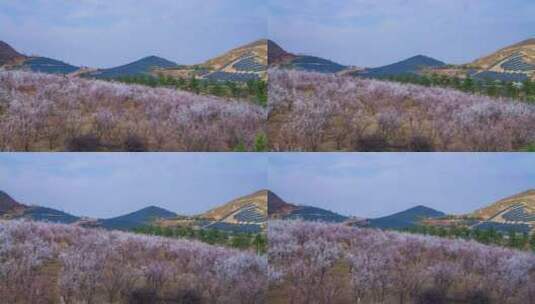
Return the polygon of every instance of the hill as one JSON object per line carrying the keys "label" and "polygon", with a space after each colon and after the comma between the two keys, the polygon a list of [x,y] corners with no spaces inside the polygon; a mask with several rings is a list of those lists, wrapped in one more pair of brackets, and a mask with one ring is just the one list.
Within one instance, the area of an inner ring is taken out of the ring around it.
{"label": "hill", "polygon": [[369,220],[369,226],[371,227],[385,229],[404,229],[412,227],[419,224],[422,220],[441,217],[447,215],[444,213],[425,206],[417,206],[407,210],[383,217]]}
{"label": "hill", "polygon": [[34,72],[44,73],[51,74],[69,74],[77,71],[81,68],[66,63],[61,61],[49,58],[43,57],[30,57],[20,64],[20,68]]}
{"label": "hill", "polygon": [[161,221],[159,224],[165,227],[182,226],[195,227],[199,229],[213,229],[231,232],[246,232],[257,233],[266,230],[267,212],[267,190],[263,190],[238,198],[198,215],[190,217],[182,217]]}
{"label": "hill", "polygon": [[128,230],[132,229],[153,223],[159,220],[173,218],[177,216],[177,214],[168,210],[154,206],[150,206],[134,212],[124,215],[108,219],[99,220],[99,223],[103,228],[117,230]]}
{"label": "hill", "polygon": [[471,69],[471,76],[477,79],[487,79],[509,81],[523,81],[529,79],[535,79],[535,38],[531,38],[501,49],[493,53],[478,59],[466,66]]}
{"label": "hill", "polygon": [[4,41],[0,41],[0,66],[11,63],[14,63],[19,60],[24,60],[25,56],[19,53],[12,47]]}
{"label": "hill", "polygon": [[287,203],[278,196],[270,191],[269,192],[268,209],[269,219],[297,220],[327,222],[338,223],[346,221],[349,218],[328,210],[316,207],[304,205],[298,205]]}
{"label": "hill", "polygon": [[281,47],[278,44],[271,40],[267,40],[268,56],[268,62],[269,66],[275,65],[283,63],[286,63],[296,58],[297,56],[293,54],[287,52]]}
{"label": "hill", "polygon": [[417,74],[426,69],[433,68],[444,67],[446,64],[443,62],[430,57],[419,55],[415,56],[399,62],[381,67],[375,68],[371,68],[361,71],[353,73],[355,75],[373,78],[380,78],[384,77],[404,75],[409,74]]}
{"label": "hill", "polygon": [[489,205],[476,211],[469,215],[481,221],[474,225],[474,228],[485,229],[493,228],[497,230],[511,230],[528,232],[535,229],[535,189],[530,189],[530,190],[505,198]]}
{"label": "hill", "polygon": [[15,212],[27,208],[26,206],[20,203],[15,200],[9,195],[6,192],[0,191],[0,216]]}
{"label": "hill", "polygon": [[38,206],[32,206],[25,210],[22,216],[24,218],[33,220],[38,221],[56,223],[71,224],[77,222],[80,218],[62,211],[50,208]]}
{"label": "hill", "polygon": [[233,49],[223,54],[199,64],[162,69],[156,70],[154,74],[172,77],[190,78],[195,77],[199,79],[204,79],[212,81],[228,81],[245,82],[251,80],[255,80],[266,79],[268,48],[268,40],[262,39]]}
{"label": "hill", "polygon": [[29,57],[21,54],[8,44],[0,40],[0,66],[6,66],[10,69],[20,69],[35,72],[54,74],[69,74],[78,71],[80,68],[66,63],[59,60],[44,57],[34,56]]}
{"label": "hill", "polygon": [[106,79],[114,78],[132,76],[146,75],[150,75],[155,69],[168,68],[173,68],[179,66],[173,62],[163,58],[155,56],[149,56],[134,62],[120,66],[112,68],[99,70],[90,72],[83,75],[98,78],[108,78]]}
{"label": "hill", "polygon": [[325,73],[337,73],[347,69],[347,67],[327,59],[306,55],[298,55],[290,53],[286,51],[276,43],[268,40],[268,60],[270,67],[277,67],[287,69],[293,69],[303,71]]}

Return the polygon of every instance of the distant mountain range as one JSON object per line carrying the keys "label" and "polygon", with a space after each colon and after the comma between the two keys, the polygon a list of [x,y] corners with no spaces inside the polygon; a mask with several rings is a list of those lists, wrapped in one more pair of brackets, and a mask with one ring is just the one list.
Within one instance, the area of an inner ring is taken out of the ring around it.
{"label": "distant mountain range", "polygon": [[309,221],[318,221],[336,223],[343,223],[365,227],[370,227],[384,229],[403,229],[412,227],[419,224],[423,220],[444,216],[444,213],[424,206],[419,206],[397,213],[385,217],[370,219],[359,218],[344,216],[331,211],[316,207],[290,204],[286,202],[273,193],[268,203],[269,217],[272,219],[299,219]]}
{"label": "distant mountain range", "polygon": [[156,206],[152,206],[124,215],[107,219],[93,219],[74,216],[64,212],[50,208],[38,206],[28,206],[18,202],[6,193],[0,191],[0,219],[14,219],[25,218],[38,221],[44,221],[79,225],[89,227],[98,227],[108,229],[129,230],[148,225],[158,225],[164,227],[192,227],[196,229],[213,229],[231,232],[258,232],[265,231],[268,219],[316,221],[334,223],[342,223],[348,225],[384,229],[406,229],[421,225],[431,225],[439,227],[454,226],[462,226],[474,229],[493,229],[501,231],[513,230],[523,232],[529,232],[535,230],[535,190],[530,190],[501,200],[469,214],[463,215],[448,215],[440,211],[421,205],[390,215],[378,218],[359,218],[342,215],[332,211],[313,206],[288,203],[270,190],[263,190],[240,197],[200,214],[192,216],[180,215]]}
{"label": "distant mountain range", "polygon": [[263,39],[238,47],[203,63],[191,65],[180,65],[167,59],[155,56],[149,56],[128,64],[106,69],[81,68],[55,59],[40,57],[30,57],[21,54],[5,42],[0,41],[0,66],[10,69],[21,69],[39,72],[109,79],[130,76],[149,75],[156,76],[161,75],[175,77],[189,78],[194,77],[216,81],[245,81],[259,79],[267,79],[267,66],[305,71],[325,73],[331,73],[374,78],[383,78],[402,75],[413,74],[421,75],[433,73],[463,78],[467,76],[482,80],[522,81],[530,78],[535,80],[535,37],[504,48],[467,64],[457,65],[449,65],[439,60],[422,55],[418,55],[398,62],[380,67],[369,67],[359,68],[347,66],[319,57],[309,55],[295,54],[286,51],[274,41]]}
{"label": "distant mountain range", "polygon": [[266,79],[267,73],[268,40],[259,40],[254,42],[231,50],[217,57],[200,64],[190,65],[180,65],[167,59],[155,56],[149,56],[127,64],[111,68],[101,69],[74,66],[59,60],[36,56],[26,56],[19,53],[7,43],[0,41],[0,66],[9,69],[17,69],[45,73],[87,77],[89,78],[110,79],[133,76],[141,76],[145,75],[156,76],[160,75],[187,78],[195,77],[215,81],[235,81],[242,82],[250,80]]}
{"label": "distant mountain range", "polygon": [[416,75],[435,74],[453,76],[463,78],[469,76],[477,80],[523,81],[527,79],[535,79],[535,37],[507,47],[467,64],[457,65],[447,64],[439,60],[423,55],[419,55],[388,65],[372,68],[368,67],[360,68],[345,66],[323,58],[304,55],[296,55],[288,52],[274,42],[269,41],[269,66],[314,72],[330,73],[373,78],[384,78],[403,75]]}

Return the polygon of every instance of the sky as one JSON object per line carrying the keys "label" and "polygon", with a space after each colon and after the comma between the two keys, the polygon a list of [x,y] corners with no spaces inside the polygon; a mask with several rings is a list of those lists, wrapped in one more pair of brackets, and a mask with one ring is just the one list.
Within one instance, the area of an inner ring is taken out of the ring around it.
{"label": "sky", "polygon": [[0,153],[0,188],[21,203],[55,208],[75,215],[105,218],[121,215],[154,205],[185,215],[198,214],[239,197],[263,189],[271,189],[287,202],[325,208],[342,214],[365,217],[379,217],[420,205],[424,205],[448,213],[458,214],[470,212],[503,198],[535,187],[535,155],[527,153],[142,153]]}
{"label": "sky", "polygon": [[87,216],[95,218],[107,218],[121,215],[154,205],[185,215],[199,214],[241,196],[267,188],[267,156],[262,154],[186,153],[130,153],[51,153],[47,154],[33,153],[0,153],[0,190],[4,191],[23,204],[44,206],[54,208],[79,216]]}
{"label": "sky", "polygon": [[451,214],[468,213],[501,199],[531,189],[535,189],[535,155],[527,153],[364,153],[283,153],[274,155],[269,158],[268,182],[271,189],[287,202],[324,208],[345,215],[373,218],[387,215],[419,205],[424,205]]}
{"label": "sky", "polygon": [[121,65],[151,55],[157,55],[181,64],[199,63],[239,46],[267,36],[266,7],[263,0],[153,0],[149,1],[127,0],[32,0],[22,1],[0,0],[0,39],[8,43],[20,52],[30,55],[35,54],[60,60],[76,65],[103,68]]}
{"label": "sky", "polygon": [[269,0],[269,21],[268,25],[270,38],[274,40],[289,51],[324,57],[344,64],[365,67],[373,67],[393,63],[420,54],[430,56],[448,63],[466,63],[504,47],[535,36],[535,1],[531,0],[348,0],[302,0],[298,1],[276,0]]}

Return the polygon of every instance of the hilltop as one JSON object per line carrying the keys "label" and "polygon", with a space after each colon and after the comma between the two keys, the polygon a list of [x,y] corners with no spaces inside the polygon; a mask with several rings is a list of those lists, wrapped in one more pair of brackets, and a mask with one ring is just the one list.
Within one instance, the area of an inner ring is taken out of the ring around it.
{"label": "hilltop", "polygon": [[370,224],[370,227],[385,229],[404,229],[412,227],[421,224],[422,221],[429,219],[441,217],[445,216],[446,214],[440,211],[421,205],[387,216],[373,219],[369,220]]}
{"label": "hilltop", "polygon": [[173,218],[177,216],[177,214],[168,210],[155,206],[150,206],[134,212],[124,215],[112,218],[100,220],[98,221],[98,225],[104,228],[109,229],[128,230],[136,228],[141,226],[148,225],[160,220],[165,219]]}
{"label": "hilltop", "polygon": [[214,58],[208,60],[203,63],[192,65],[173,68],[158,69],[154,71],[154,75],[160,75],[172,77],[178,77],[187,79],[193,77],[213,81],[228,81],[245,82],[251,80],[265,80],[267,76],[268,50],[268,40],[262,39],[230,50]]}
{"label": "hilltop", "polygon": [[201,214],[189,217],[185,216],[181,216],[177,218],[159,221],[159,225],[166,227],[174,227],[179,226],[192,227],[200,229],[213,229],[232,232],[251,232],[256,233],[266,230],[267,214],[267,193],[265,189],[257,192],[237,198],[216,207]]}
{"label": "hilltop", "polygon": [[19,53],[12,47],[4,41],[0,41],[0,66],[3,65],[11,63],[15,63],[17,61],[24,60],[25,56]]}
{"label": "hilltop", "polygon": [[269,218],[272,219],[295,220],[326,222],[333,222],[338,223],[346,221],[348,217],[336,213],[322,208],[305,205],[300,205],[288,203],[272,192],[268,192],[270,198],[268,202]]}
{"label": "hilltop", "polygon": [[336,73],[344,71],[347,67],[345,66],[324,58],[308,55],[300,55],[289,53],[273,41],[268,40],[268,58],[269,66],[287,69],[292,69],[301,71],[325,73]]}
{"label": "hilltop", "polygon": [[27,208],[28,207],[20,203],[15,200],[9,195],[6,192],[0,191],[0,216],[5,215],[16,213]]}
{"label": "hilltop", "polygon": [[155,56],[149,56],[136,61],[120,66],[112,68],[93,71],[83,75],[88,77],[103,78],[113,78],[133,76],[144,75],[150,75],[155,69],[164,68],[171,68],[179,66],[173,62],[163,58]]}
{"label": "hilltop", "polygon": [[384,77],[411,74],[417,74],[427,69],[434,68],[442,67],[447,65],[443,62],[427,56],[422,55],[418,55],[399,62],[381,67],[375,68],[371,68],[363,70],[364,71],[355,72],[354,75],[375,78],[380,78]]}

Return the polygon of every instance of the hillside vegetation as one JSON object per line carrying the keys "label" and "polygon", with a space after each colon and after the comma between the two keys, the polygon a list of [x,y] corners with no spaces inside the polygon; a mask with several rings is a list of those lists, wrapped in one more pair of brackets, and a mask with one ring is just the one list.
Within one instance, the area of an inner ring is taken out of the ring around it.
{"label": "hillside vegetation", "polygon": [[363,151],[512,151],[519,150],[535,142],[535,106],[510,100],[468,94],[449,89],[431,88],[414,85],[404,85],[390,82],[324,74],[272,69],[269,73],[268,136],[272,150],[281,151],[329,151],[340,150]]}
{"label": "hillside vegetation", "polygon": [[16,221],[0,221],[0,297],[3,303],[63,303],[67,304],[80,303],[92,304],[101,303],[113,304],[124,303],[207,303],[236,304],[265,303],[265,290],[267,282],[267,258],[245,251],[239,251],[212,246],[193,241],[142,236],[119,232],[109,232],[72,226]]}
{"label": "hillside vegetation", "polygon": [[343,225],[293,221],[271,221],[268,227],[268,257],[270,265],[269,282],[269,303],[305,303],[309,304],[348,303],[372,304],[379,303],[395,304],[412,303],[422,304],[465,303],[535,304],[535,258],[534,254],[458,240],[451,240],[370,229],[351,228]]}
{"label": "hillside vegetation", "polygon": [[253,150],[256,138],[264,133],[264,126],[267,114],[264,108],[249,103],[214,97],[203,96],[171,89],[156,88],[50,75],[21,72],[0,72],[0,150],[15,151],[152,151],[229,151],[240,145],[245,150]]}

